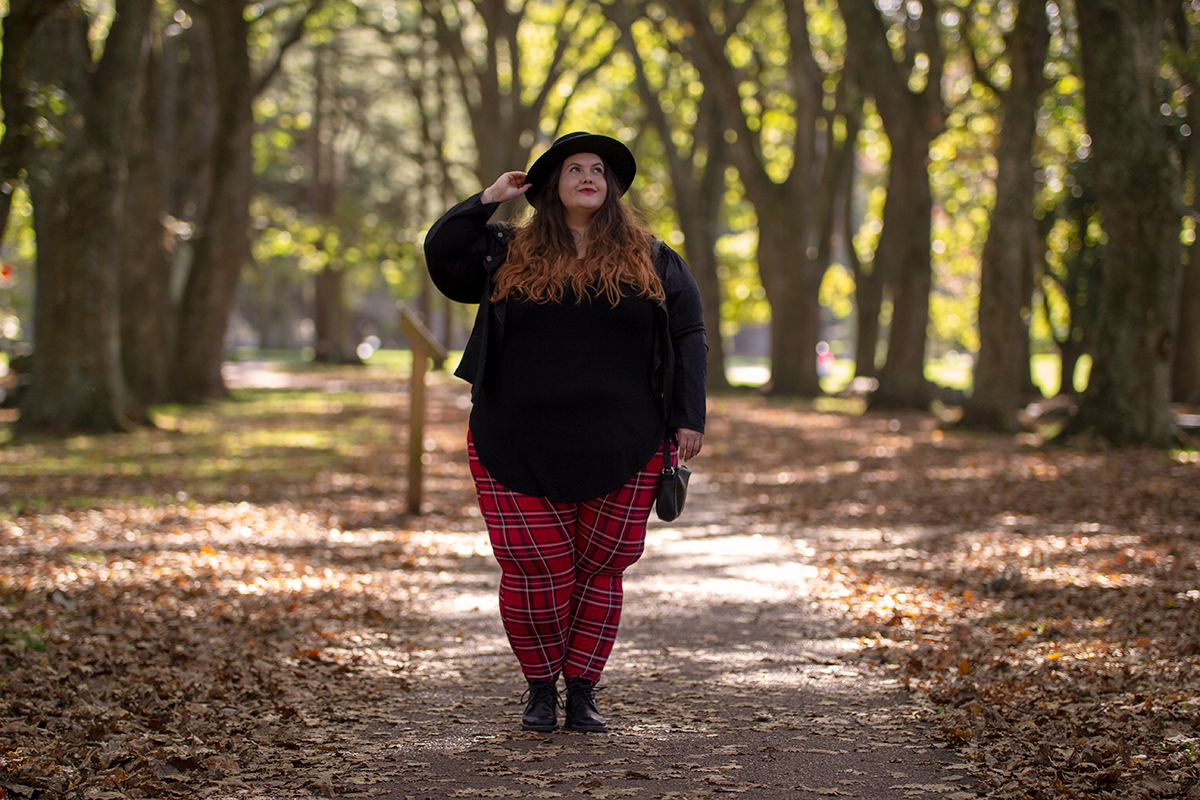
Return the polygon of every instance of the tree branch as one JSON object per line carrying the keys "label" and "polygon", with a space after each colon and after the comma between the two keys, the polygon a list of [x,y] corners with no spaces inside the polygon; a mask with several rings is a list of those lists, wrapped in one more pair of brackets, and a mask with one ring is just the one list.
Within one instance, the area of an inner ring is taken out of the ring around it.
{"label": "tree branch", "polygon": [[27,59],[31,40],[40,22],[61,6],[66,5],[66,0],[13,0],[4,19],[2,36],[3,48],[0,58],[0,105],[4,118],[4,132],[0,144],[0,241],[3,241],[10,215],[13,194],[24,172],[28,151],[34,133],[34,116],[29,96],[27,76]]}
{"label": "tree branch", "polygon": [[986,69],[979,61],[975,43],[971,36],[969,24],[974,18],[969,4],[968,8],[960,9],[959,33],[964,42],[964,46],[972,68],[974,80],[987,88],[998,98],[1002,98],[1005,91],[995,84],[987,73]]}
{"label": "tree branch", "polygon": [[308,19],[324,4],[325,0],[311,0],[301,16],[293,24],[287,35],[281,43],[278,51],[273,61],[256,82],[252,90],[252,97],[256,97],[262,93],[282,67],[282,62],[286,52],[303,38],[305,32]]}

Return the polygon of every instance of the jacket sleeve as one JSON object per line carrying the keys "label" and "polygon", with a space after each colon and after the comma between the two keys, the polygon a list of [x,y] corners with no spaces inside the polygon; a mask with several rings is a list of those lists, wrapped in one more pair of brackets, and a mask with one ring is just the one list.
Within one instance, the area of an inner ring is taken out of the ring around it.
{"label": "jacket sleeve", "polygon": [[666,292],[670,337],[674,351],[675,370],[669,427],[704,431],[706,415],[706,389],[707,347],[703,313],[699,289],[688,267],[680,256],[668,248],[668,256],[664,286]]}
{"label": "jacket sleeve", "polygon": [[427,268],[435,286],[449,299],[463,303],[478,303],[486,286],[487,274],[485,267],[490,254],[489,241],[504,227],[501,223],[489,224],[488,220],[499,204],[482,202],[480,192],[448,210],[432,227],[425,238],[424,249]]}

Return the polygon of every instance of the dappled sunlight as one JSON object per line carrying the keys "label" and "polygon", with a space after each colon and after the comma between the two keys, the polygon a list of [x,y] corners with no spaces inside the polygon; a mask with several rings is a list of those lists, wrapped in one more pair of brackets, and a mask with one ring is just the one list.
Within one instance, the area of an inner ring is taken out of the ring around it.
{"label": "dappled sunlight", "polygon": [[[1000,783],[1015,773],[1026,774],[1029,786],[1050,786],[1067,775],[1086,797],[1092,770],[1108,769],[1113,781],[1161,780],[1162,792],[1197,780],[1200,719],[1200,598],[1194,592],[1200,573],[1200,473],[1191,457],[1146,450],[1039,448],[1031,437],[986,436],[944,428],[930,415],[825,414],[818,420],[800,404],[780,404],[763,413],[731,413],[713,424],[722,441],[699,468],[725,476],[717,479],[745,524],[787,527],[814,548],[817,574],[805,581],[805,592],[833,619],[844,620],[839,632],[858,641],[863,657],[898,675],[929,707],[948,738]],[[1122,740],[1130,758],[1120,762],[1103,745]]]}
{"label": "dappled sunlight", "polygon": [[[612,668],[655,680],[655,703],[682,708],[671,688],[684,666],[715,692],[734,692],[738,724],[784,732],[820,717],[774,714],[761,699],[803,692],[853,692],[867,669],[909,689],[960,751],[994,771],[1043,769],[1031,763],[1087,764],[1105,740],[1129,742],[1128,774],[1193,775],[1196,759],[1178,760],[1200,723],[1200,463],[1151,451],[1036,449],[1017,438],[964,434],[922,414],[862,415],[752,397],[714,399],[686,510],[676,523],[651,522],[645,558],[626,573],[627,613]],[[186,765],[190,779],[220,781],[230,757],[195,741],[235,741],[247,773],[333,730],[309,725],[317,717],[336,727],[341,704],[372,709],[375,694],[394,696],[424,684],[440,686],[432,716],[460,714],[462,688],[485,674],[495,687],[513,678],[496,609],[498,573],[479,514],[465,454],[466,387],[443,376],[431,377],[425,439],[424,515],[405,514],[407,438],[405,385],[395,374],[329,370],[288,376],[291,389],[239,388],[236,401],[182,412],[164,408],[160,429],[0,448],[0,655],[14,697],[33,697],[7,709],[44,730],[76,733],[69,757],[84,765],[101,739],[118,743],[161,733],[171,741],[153,757]],[[677,721],[645,713],[642,696],[617,689],[604,700],[632,720],[631,735],[680,735]],[[161,776],[146,762],[86,767],[98,790],[133,780],[159,796]],[[57,774],[60,756],[48,753],[31,727],[10,728],[31,734],[14,743],[34,774]],[[723,723],[725,708],[708,708],[687,718],[699,731]],[[1043,757],[1021,732],[1032,730],[1052,749]],[[73,767],[61,780],[78,782],[85,773]],[[515,697],[492,698],[502,713]],[[464,737],[464,753],[485,739]]]}

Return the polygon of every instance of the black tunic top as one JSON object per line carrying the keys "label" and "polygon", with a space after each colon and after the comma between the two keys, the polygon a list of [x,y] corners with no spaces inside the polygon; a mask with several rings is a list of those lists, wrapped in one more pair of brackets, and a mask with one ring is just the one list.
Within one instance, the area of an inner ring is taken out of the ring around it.
{"label": "black tunic top", "polygon": [[509,299],[504,339],[494,372],[485,382],[471,414],[472,437],[480,460],[496,480],[509,489],[559,502],[578,502],[603,496],[623,485],[649,461],[662,442],[666,430],[658,402],[650,390],[654,358],[655,305],[652,301],[627,294],[614,308],[606,298],[586,299],[578,304],[570,293],[559,303],[549,304]]}
{"label": "black tunic top", "polygon": [[625,483],[650,460],[666,429],[704,430],[706,345],[699,289],[683,260],[660,241],[653,246],[654,262],[667,296],[661,303],[627,296],[614,308],[603,298],[577,305],[572,296],[555,305],[526,304],[514,298],[491,303],[491,276],[505,261],[513,230],[509,224],[487,222],[499,204],[484,203],[478,193],[450,209],[432,227],[425,240],[426,265],[437,288],[454,301],[480,304],[471,335],[455,374],[472,383],[472,434],[482,463],[500,483],[513,490],[571,503],[600,497]]}

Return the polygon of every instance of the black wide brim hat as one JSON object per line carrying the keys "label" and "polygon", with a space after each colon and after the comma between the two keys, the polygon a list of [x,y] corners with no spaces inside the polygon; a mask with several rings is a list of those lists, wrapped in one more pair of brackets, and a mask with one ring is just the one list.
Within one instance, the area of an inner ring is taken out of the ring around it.
{"label": "black wide brim hat", "polygon": [[555,169],[569,156],[581,153],[592,153],[600,157],[612,171],[623,195],[631,185],[637,170],[635,159],[629,149],[621,142],[611,137],[583,132],[572,132],[559,137],[530,167],[526,174],[526,182],[531,186],[526,195],[529,202],[535,206],[542,195],[546,182]]}

